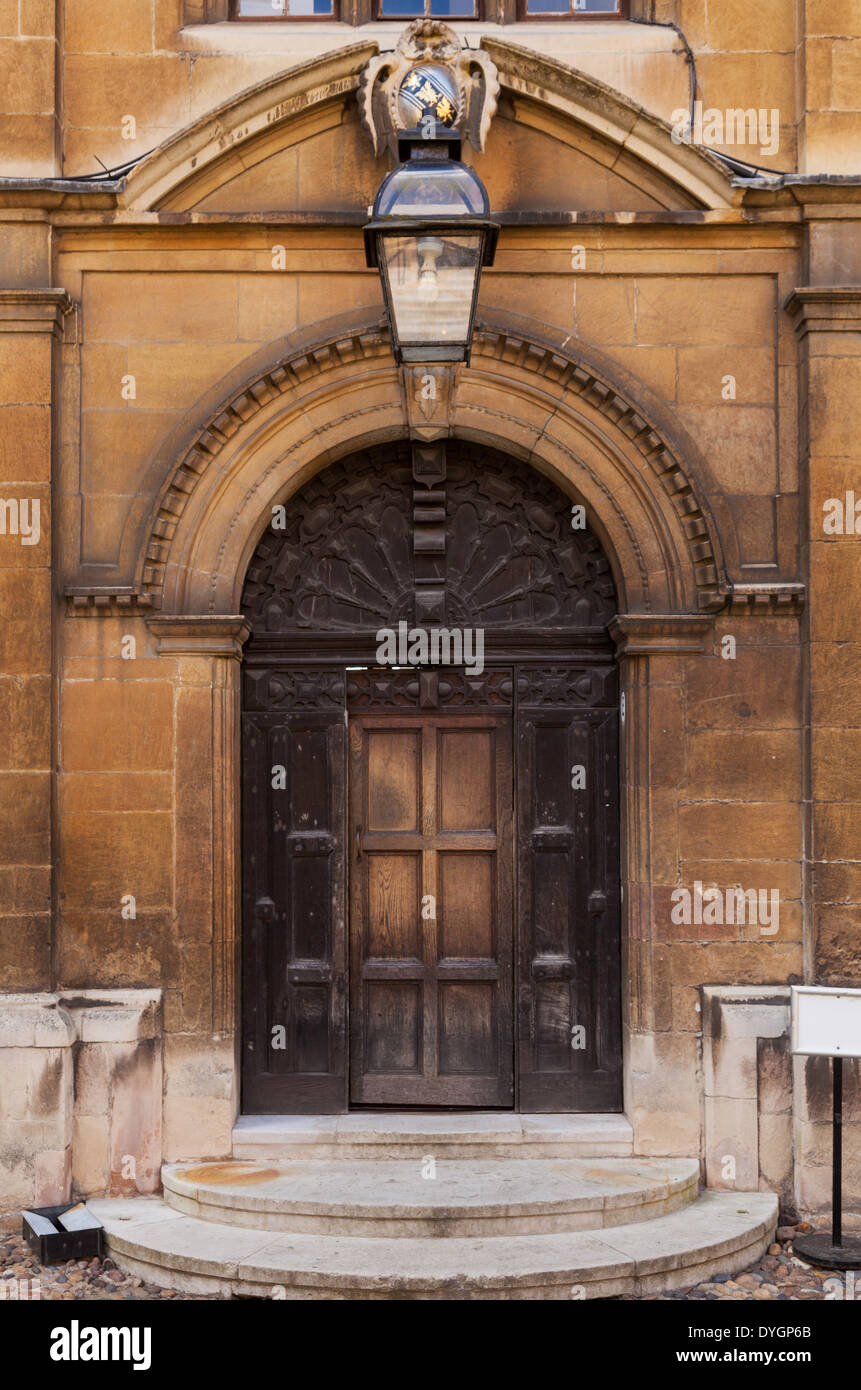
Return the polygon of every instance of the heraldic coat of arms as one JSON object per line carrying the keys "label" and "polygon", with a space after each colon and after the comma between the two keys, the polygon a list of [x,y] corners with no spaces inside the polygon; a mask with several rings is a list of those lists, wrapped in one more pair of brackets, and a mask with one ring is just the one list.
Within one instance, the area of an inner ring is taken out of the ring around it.
{"label": "heraldic coat of arms", "polygon": [[451,130],[467,140],[477,152],[483,152],[490,124],[496,109],[499,87],[497,70],[487,54],[480,50],[468,48],[453,30],[437,21],[423,18],[412,23],[401,36],[395,50],[372,57],[361,77],[358,94],[359,113],[378,156],[386,148],[397,159],[399,133],[432,127],[433,132]]}

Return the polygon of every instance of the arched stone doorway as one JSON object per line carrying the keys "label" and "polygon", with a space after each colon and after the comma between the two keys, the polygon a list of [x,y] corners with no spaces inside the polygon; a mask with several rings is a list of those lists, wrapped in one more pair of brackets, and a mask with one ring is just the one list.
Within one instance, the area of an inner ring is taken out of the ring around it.
{"label": "arched stone doorway", "polygon": [[[617,673],[608,626],[618,607],[611,570],[599,544],[557,484],[527,465],[484,445],[451,440],[445,445],[386,444],[352,455],[317,474],[273,515],[247,570],[241,609],[251,628],[243,666],[243,1109],[248,1113],[340,1112],[352,1105],[478,1106],[557,1111],[621,1110],[620,906]],[[381,666],[381,632],[394,641]]]}

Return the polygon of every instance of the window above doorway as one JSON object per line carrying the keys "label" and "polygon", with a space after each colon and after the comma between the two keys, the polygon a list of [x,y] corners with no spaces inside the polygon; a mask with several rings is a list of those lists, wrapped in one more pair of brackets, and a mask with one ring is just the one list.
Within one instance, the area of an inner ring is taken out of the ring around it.
{"label": "window above doorway", "polygon": [[518,0],[518,18],[522,20],[537,18],[543,19],[582,18],[626,18],[628,11],[628,0]]}
{"label": "window above doorway", "polygon": [[241,20],[274,20],[295,19],[300,20],[339,19],[339,0],[232,0],[230,18]]}
{"label": "window above doorway", "polygon": [[[276,20],[337,20],[341,17],[340,0],[231,0],[229,18],[236,20],[267,21]],[[409,20],[424,16],[442,19],[485,19],[489,17],[487,0],[373,0],[372,15],[376,19]],[[517,0],[517,20],[603,19],[627,17],[630,0]]]}

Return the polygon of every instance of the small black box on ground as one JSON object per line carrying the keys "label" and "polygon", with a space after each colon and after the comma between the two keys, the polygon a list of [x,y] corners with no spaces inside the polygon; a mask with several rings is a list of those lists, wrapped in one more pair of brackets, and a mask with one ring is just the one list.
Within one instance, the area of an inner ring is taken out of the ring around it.
{"label": "small black box on ground", "polygon": [[[75,1259],[98,1257],[102,1255],[104,1228],[92,1213],[88,1213],[94,1224],[86,1229],[66,1230],[59,1223],[58,1218],[81,1204],[69,1202],[57,1205],[31,1209],[22,1213],[23,1233],[27,1244],[43,1266]],[[54,1229],[49,1232],[43,1223],[49,1223]],[[30,1216],[43,1220],[30,1223]]]}

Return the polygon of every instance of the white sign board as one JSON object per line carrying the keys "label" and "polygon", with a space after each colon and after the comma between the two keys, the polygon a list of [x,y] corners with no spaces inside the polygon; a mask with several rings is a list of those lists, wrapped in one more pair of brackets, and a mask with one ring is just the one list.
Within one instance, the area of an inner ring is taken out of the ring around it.
{"label": "white sign board", "polygon": [[810,1055],[861,1057],[861,989],[848,989],[805,986],[792,986],[792,1051],[797,1054]]}

